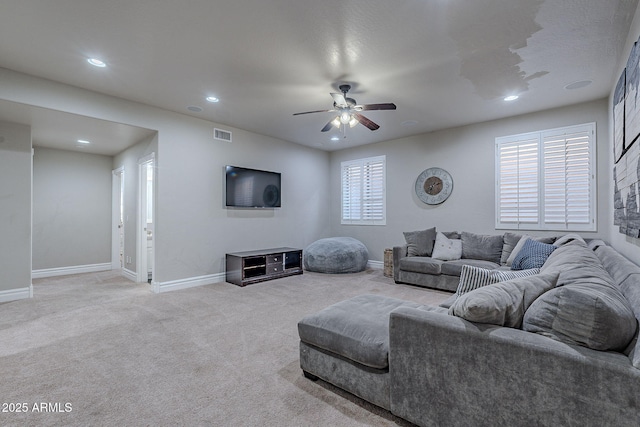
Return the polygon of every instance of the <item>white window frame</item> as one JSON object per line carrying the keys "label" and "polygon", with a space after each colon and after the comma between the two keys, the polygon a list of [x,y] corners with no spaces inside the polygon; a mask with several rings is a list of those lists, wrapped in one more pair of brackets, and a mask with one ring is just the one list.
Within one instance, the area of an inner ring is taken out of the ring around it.
{"label": "white window frame", "polygon": [[496,182],[495,195],[496,229],[540,230],[557,231],[597,231],[596,192],[596,123],[584,124],[496,138],[495,145],[495,164]]}
{"label": "white window frame", "polygon": [[386,155],[341,162],[341,224],[352,225],[386,225]]}

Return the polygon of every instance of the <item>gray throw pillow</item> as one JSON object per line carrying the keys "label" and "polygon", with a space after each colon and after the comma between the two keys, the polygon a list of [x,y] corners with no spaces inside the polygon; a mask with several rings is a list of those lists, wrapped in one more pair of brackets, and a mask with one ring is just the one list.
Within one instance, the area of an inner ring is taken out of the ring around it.
{"label": "gray throw pillow", "polygon": [[506,265],[508,259],[515,247],[518,243],[522,237],[522,235],[508,232],[505,232],[503,236],[503,245],[500,263],[502,265]]}
{"label": "gray throw pillow", "polygon": [[482,235],[463,231],[461,235],[462,245],[462,259],[469,259],[485,260],[500,264],[501,260],[501,257],[503,245],[503,235]]}
{"label": "gray throw pillow", "polygon": [[490,269],[467,265],[462,265],[459,283],[455,295],[459,296],[484,286],[520,277],[525,277],[534,275],[539,273],[540,269],[521,270],[517,271]]}
{"label": "gray throw pillow", "polygon": [[591,283],[585,280],[558,287],[547,292],[531,304],[523,318],[523,330],[541,334],[562,342],[586,347],[602,351],[622,351],[634,337],[637,326],[637,321],[628,302],[619,290],[613,284]]}
{"label": "gray throw pillow", "polygon": [[557,270],[551,272],[525,277],[521,277],[485,286],[467,293],[456,299],[449,309],[449,314],[457,316],[476,323],[484,323],[515,328],[521,328],[524,314],[531,304],[541,295],[555,287],[558,275]]}
{"label": "gray throw pillow", "polygon": [[407,232],[403,232],[407,246],[407,250],[408,256],[432,256],[433,247],[436,236],[436,229],[434,227],[426,230]]}

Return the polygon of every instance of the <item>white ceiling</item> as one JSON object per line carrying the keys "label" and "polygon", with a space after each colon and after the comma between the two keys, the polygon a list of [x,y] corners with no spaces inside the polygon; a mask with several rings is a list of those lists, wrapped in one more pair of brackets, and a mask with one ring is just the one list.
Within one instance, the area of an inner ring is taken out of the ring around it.
{"label": "white ceiling", "polygon": [[[226,1],[188,0],[0,0],[0,67],[21,72],[190,115],[226,125],[322,149],[333,150],[546,109],[601,98],[608,95],[617,78],[615,74],[638,0],[331,0],[242,0]],[[338,132],[319,132],[333,116],[329,113],[292,116],[297,112],[332,108],[331,92],[344,82],[354,85],[350,95],[362,104],[392,102],[397,105],[397,111],[367,111],[362,113],[382,127],[374,133],[361,125],[348,130],[339,143],[328,140]],[[48,134],[61,136],[60,120],[44,118],[47,111],[37,111],[38,120],[33,120],[33,108],[0,103],[0,118],[21,122],[31,120],[35,145],[48,145]],[[86,57],[99,57],[109,65],[105,68],[94,68],[86,62]],[[593,83],[580,89],[566,90],[565,85],[585,80]],[[516,102],[506,103],[502,97],[512,94],[521,95]],[[210,94],[220,98],[220,103],[210,104],[203,99]],[[203,108],[201,112],[190,112],[189,105]],[[132,139],[149,132],[141,129]]]}

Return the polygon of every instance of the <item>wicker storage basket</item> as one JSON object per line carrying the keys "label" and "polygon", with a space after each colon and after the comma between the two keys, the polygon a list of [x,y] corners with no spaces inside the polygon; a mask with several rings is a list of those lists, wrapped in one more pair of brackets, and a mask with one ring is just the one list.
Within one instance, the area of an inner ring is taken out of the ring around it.
{"label": "wicker storage basket", "polygon": [[393,250],[391,249],[385,249],[384,252],[384,276],[389,277],[393,277]]}

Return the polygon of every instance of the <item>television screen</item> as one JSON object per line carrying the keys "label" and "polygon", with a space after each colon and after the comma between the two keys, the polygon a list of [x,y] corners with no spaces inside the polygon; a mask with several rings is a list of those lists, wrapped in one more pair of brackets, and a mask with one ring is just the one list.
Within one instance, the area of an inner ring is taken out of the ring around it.
{"label": "television screen", "polygon": [[274,208],[281,207],[281,174],[279,173],[252,169],[233,166],[226,166],[226,207],[233,207]]}

